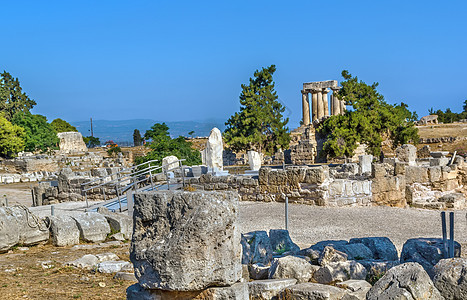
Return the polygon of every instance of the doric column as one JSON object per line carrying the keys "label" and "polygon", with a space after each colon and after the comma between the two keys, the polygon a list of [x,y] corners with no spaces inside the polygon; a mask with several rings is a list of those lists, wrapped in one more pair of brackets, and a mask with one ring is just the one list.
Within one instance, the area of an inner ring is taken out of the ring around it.
{"label": "doric column", "polygon": [[312,118],[313,122],[318,119],[318,95],[316,91],[314,90],[312,90]]}
{"label": "doric column", "polygon": [[328,95],[329,91],[327,88],[324,88],[322,93],[322,97],[324,109],[324,116],[329,116],[329,105],[327,93]]}
{"label": "doric column", "polygon": [[331,95],[332,109],[332,115],[337,115],[341,114],[341,105],[339,100],[336,95],[336,94],[338,91],[338,89],[333,89],[333,94]]}
{"label": "doric column", "polygon": [[308,93],[307,93],[304,91],[302,91],[302,108],[303,124],[305,125],[309,125],[310,123],[310,108],[308,98]]}
{"label": "doric column", "polygon": [[317,94],[317,119],[320,120],[323,118],[324,114],[324,104],[322,96],[322,91],[318,91]]}

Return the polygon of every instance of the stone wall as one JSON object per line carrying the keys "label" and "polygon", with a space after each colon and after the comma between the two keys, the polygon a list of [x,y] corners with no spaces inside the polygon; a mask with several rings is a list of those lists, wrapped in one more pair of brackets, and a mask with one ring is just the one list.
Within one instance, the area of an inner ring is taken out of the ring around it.
{"label": "stone wall", "polygon": [[324,206],[355,206],[378,205],[401,207],[409,206],[428,208],[465,208],[465,197],[460,192],[467,193],[464,188],[467,184],[467,165],[462,157],[458,157],[452,165],[436,165],[447,163],[443,159],[435,158],[416,160],[415,147],[407,147],[399,151],[400,158],[385,159],[385,163],[371,163],[371,156],[365,157],[361,156],[359,164],[353,163],[334,165],[312,166],[296,166],[288,167],[284,170],[267,167],[261,167],[258,176],[235,176],[231,175],[218,177],[206,173],[198,178],[188,178],[187,182],[194,190],[223,190],[238,191],[242,201],[284,201],[287,196],[290,202]]}
{"label": "stone wall", "polygon": [[204,174],[197,178],[188,178],[187,183],[194,189],[199,190],[238,191],[241,200],[246,201],[267,201],[265,202],[278,201],[283,202],[287,196],[290,202],[324,206],[339,206],[370,205],[371,197],[371,182],[367,177],[355,175],[350,172],[337,168],[339,167],[331,168],[333,173],[339,173],[339,178],[331,177],[328,166],[308,167],[300,167],[289,167],[284,170],[280,169],[273,169],[269,167],[262,167],[259,172],[259,176],[232,176],[234,175],[216,177],[209,174]]}

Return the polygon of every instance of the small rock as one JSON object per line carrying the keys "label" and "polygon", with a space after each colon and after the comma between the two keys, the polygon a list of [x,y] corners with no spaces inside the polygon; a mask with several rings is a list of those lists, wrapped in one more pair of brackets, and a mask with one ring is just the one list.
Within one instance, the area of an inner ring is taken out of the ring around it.
{"label": "small rock", "polygon": [[99,260],[98,259],[95,255],[89,254],[88,254],[74,261],[68,262],[67,265],[85,269],[91,269],[98,264]]}
{"label": "small rock", "polygon": [[118,241],[125,241],[125,237],[124,237],[123,233],[119,232],[117,233],[116,233],[110,236],[110,238],[115,240]]}
{"label": "small rock", "polygon": [[347,254],[344,253],[334,249],[334,248],[330,246],[326,246],[321,253],[318,259],[318,263],[320,266],[324,266],[330,263],[341,262],[347,261]]}
{"label": "small rock", "polygon": [[136,277],[135,277],[134,273],[121,272],[117,272],[113,278],[115,279],[129,281],[137,281]]}
{"label": "small rock", "polygon": [[345,281],[352,279],[361,280],[365,280],[367,275],[367,271],[363,265],[355,261],[346,261],[342,262],[329,263],[318,269],[314,274],[314,278],[318,283],[327,284],[334,282]]}
{"label": "small rock", "polygon": [[121,271],[123,267],[130,264],[129,262],[125,261],[106,261],[99,263],[97,266],[97,271],[101,273],[115,273]]}
{"label": "small rock", "polygon": [[271,266],[266,266],[263,264],[259,263],[257,264],[252,264],[249,268],[249,274],[251,279],[258,280],[267,279],[270,267]]}
{"label": "small rock", "polygon": [[20,251],[28,251],[29,249],[29,247],[18,247],[17,250]]}
{"label": "small rock", "polygon": [[95,256],[98,258],[99,262],[110,261],[114,261],[119,260],[119,258],[116,254],[108,252],[109,253],[104,253],[96,254]]}
{"label": "small rock", "polygon": [[107,286],[106,285],[104,282],[99,282],[98,285],[103,288]]}
{"label": "small rock", "polygon": [[302,257],[294,256],[284,256],[286,257],[275,258],[269,270],[268,279],[292,278],[296,278],[298,282],[308,282],[319,267],[313,265],[308,262],[308,260]]}

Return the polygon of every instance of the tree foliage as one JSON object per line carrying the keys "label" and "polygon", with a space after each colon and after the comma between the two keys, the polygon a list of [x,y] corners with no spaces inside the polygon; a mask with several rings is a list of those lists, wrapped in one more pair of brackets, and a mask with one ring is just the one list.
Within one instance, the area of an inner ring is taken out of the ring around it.
{"label": "tree foliage", "polygon": [[240,111],[231,116],[225,124],[227,127],[224,134],[225,141],[234,150],[254,150],[271,154],[276,152],[279,147],[286,149],[290,141],[290,137],[286,126],[288,122],[288,118],[283,118],[283,114],[285,107],[278,101],[278,97],[274,88],[273,73],[276,71],[275,64],[261,70],[256,70],[254,74],[254,78],[250,78],[248,85],[241,85],[242,89],[240,96]]}
{"label": "tree foliage", "polygon": [[418,135],[418,131],[413,124],[418,118],[416,114],[409,111],[406,104],[392,105],[385,102],[383,95],[379,94],[376,89],[379,83],[368,85],[362,81],[359,81],[357,77],[353,77],[348,71],[345,70],[341,73],[345,81],[341,82],[342,88],[337,95],[340,99],[344,99],[347,106],[351,106],[353,108],[346,111],[344,115],[338,115],[330,117],[323,122],[317,130],[326,140],[323,146],[323,152],[331,157],[351,157],[359,143],[368,145],[367,151],[375,156],[379,156],[381,152],[381,144],[384,138],[390,138],[393,143],[393,147],[410,142],[417,143],[419,139]]}
{"label": "tree foliage", "polygon": [[16,125],[20,126],[24,128],[26,134],[25,139],[25,150],[33,152],[37,150],[46,151],[50,149],[58,149],[57,147],[59,140],[55,131],[51,124],[48,123],[46,117],[41,115],[34,115],[29,112],[17,112],[12,119],[12,123]]}
{"label": "tree foliage", "polygon": [[450,123],[457,122],[463,119],[467,119],[467,100],[465,100],[463,106],[463,111],[459,113],[452,112],[450,108],[447,108],[443,113],[443,111],[439,109],[435,111],[432,107],[429,111],[430,116],[431,115],[438,115],[438,122],[446,123]]}
{"label": "tree foliage", "polygon": [[85,144],[86,144],[88,148],[93,148],[100,145],[101,143],[99,139],[99,138],[91,136],[86,136],[88,137],[83,137],[83,140]]}
{"label": "tree foliage", "polygon": [[187,142],[184,137],[180,136],[178,138],[172,139],[169,134],[169,127],[164,123],[157,123],[152,126],[150,130],[146,131],[145,136],[146,139],[151,139],[151,143],[145,144],[152,150],[145,156],[136,158],[135,161],[138,164],[151,160],[158,160],[160,163],[164,157],[173,155],[180,159],[186,159],[185,164],[192,165],[201,164],[201,157],[199,151],[195,150],[191,148],[191,143]]}
{"label": "tree foliage", "polygon": [[78,132],[78,130],[73,126],[66,121],[59,118],[55,119],[51,122],[52,127],[54,128],[57,133],[64,132]]}
{"label": "tree foliage", "polygon": [[121,148],[118,146],[113,146],[115,147],[111,147],[107,150],[107,154],[112,157],[116,156],[117,154],[122,152]]}
{"label": "tree foliage", "polygon": [[26,93],[23,92],[19,82],[18,78],[13,78],[8,72],[4,71],[0,76],[0,109],[4,114],[5,118],[10,121],[17,112],[29,112],[30,108],[31,110],[36,103],[36,102],[28,97]]}
{"label": "tree foliage", "polygon": [[137,129],[135,129],[133,134],[134,146],[141,146],[143,142],[143,140],[141,136],[140,131]]}
{"label": "tree foliage", "polygon": [[14,125],[1,115],[0,117],[0,156],[7,157],[11,157],[15,155],[19,152],[24,150],[25,145],[24,141],[25,135],[24,129],[20,126]]}

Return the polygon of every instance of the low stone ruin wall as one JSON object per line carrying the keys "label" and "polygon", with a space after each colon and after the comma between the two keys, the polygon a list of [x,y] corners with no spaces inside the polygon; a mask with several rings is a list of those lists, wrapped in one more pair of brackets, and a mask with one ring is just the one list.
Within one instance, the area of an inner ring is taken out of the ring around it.
{"label": "low stone ruin wall", "polygon": [[[57,177],[57,185],[51,185],[51,182],[44,182],[33,188],[33,196],[34,206],[53,204],[70,201],[84,201],[85,197],[82,190],[82,184],[98,178],[106,177],[105,180],[110,181],[116,178],[114,174],[122,169],[114,166],[113,168],[99,168],[84,172],[74,172],[69,168],[65,168],[61,170]],[[114,187],[104,185],[104,186],[97,187],[86,192],[87,199],[93,201],[104,201],[116,197],[116,191]],[[96,186],[102,182],[98,181],[93,185]],[[86,186],[87,189],[92,186]]]}
{"label": "low stone ruin wall", "polygon": [[446,167],[447,160],[433,158],[419,161],[400,161],[396,159],[386,159],[384,163],[371,163],[369,156],[366,162],[335,165],[288,167],[284,170],[267,167],[262,167],[259,172],[259,176],[223,176],[217,177],[206,173],[197,178],[187,178],[186,182],[195,190],[222,191],[237,191],[243,201],[284,201],[287,196],[290,202],[324,206],[354,206],[383,205],[399,207],[410,206],[436,209],[451,208],[461,209],[466,206],[464,194],[467,181],[467,165],[462,158],[457,158],[452,165]]}
{"label": "low stone ruin wall", "polygon": [[101,242],[105,240],[110,233],[120,233],[123,239],[130,239],[132,234],[132,219],[128,215],[101,210],[100,212],[60,211],[58,215],[48,217],[41,219],[30,210],[24,207],[14,206],[12,207],[0,207],[0,253],[6,252],[16,245],[30,246],[50,241],[54,246],[70,246],[78,244],[82,241],[89,242]]}

